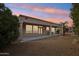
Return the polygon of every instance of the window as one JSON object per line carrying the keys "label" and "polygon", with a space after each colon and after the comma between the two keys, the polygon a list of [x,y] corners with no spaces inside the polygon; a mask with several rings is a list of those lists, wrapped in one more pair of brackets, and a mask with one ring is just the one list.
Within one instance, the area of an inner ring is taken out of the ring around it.
{"label": "window", "polygon": [[38,26],[35,26],[34,24],[33,29],[33,33],[38,33]]}
{"label": "window", "polygon": [[32,25],[26,25],[26,33],[32,33]]}

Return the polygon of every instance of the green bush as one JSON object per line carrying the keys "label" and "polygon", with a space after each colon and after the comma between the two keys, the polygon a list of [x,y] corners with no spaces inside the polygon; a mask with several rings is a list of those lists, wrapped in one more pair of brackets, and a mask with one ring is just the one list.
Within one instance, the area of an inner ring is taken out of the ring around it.
{"label": "green bush", "polygon": [[10,9],[6,7],[5,6],[5,5],[0,3],[0,48],[8,47],[6,46],[8,45],[13,41],[17,39],[19,35],[19,34],[18,26],[19,28],[18,24],[19,26],[19,21],[17,17],[12,15],[12,13]]}
{"label": "green bush", "polygon": [[79,3],[72,3],[72,6],[70,16],[72,18],[74,26],[74,28],[73,28],[76,35],[79,35]]}

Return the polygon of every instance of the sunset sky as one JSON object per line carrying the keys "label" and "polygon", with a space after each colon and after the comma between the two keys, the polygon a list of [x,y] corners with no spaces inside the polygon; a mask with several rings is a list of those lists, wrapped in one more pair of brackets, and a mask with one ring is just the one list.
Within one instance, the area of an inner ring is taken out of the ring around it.
{"label": "sunset sky", "polygon": [[5,5],[11,9],[13,13],[14,14],[19,15],[20,14],[29,16],[37,18],[51,22],[59,23],[62,22],[68,21],[68,25],[71,26],[72,26],[72,21],[70,17],[69,18],[70,10],[71,6],[72,8],[72,4],[66,3],[6,3]]}

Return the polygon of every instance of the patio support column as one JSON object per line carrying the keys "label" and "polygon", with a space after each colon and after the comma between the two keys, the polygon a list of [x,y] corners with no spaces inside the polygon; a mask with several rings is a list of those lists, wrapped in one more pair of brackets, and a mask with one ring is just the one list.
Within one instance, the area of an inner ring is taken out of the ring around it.
{"label": "patio support column", "polygon": [[40,29],[38,25],[38,34],[40,34],[39,29]]}
{"label": "patio support column", "polygon": [[42,34],[41,31],[42,28],[40,26],[39,29],[40,34]]}
{"label": "patio support column", "polygon": [[45,26],[43,26],[42,29],[43,34],[45,34],[46,28],[45,30]]}
{"label": "patio support column", "polygon": [[46,34],[46,25],[45,27],[45,36]]}
{"label": "patio support column", "polygon": [[63,24],[61,24],[60,29],[60,35],[63,35]]}
{"label": "patio support column", "polygon": [[26,25],[27,24],[23,23],[23,35],[27,34],[26,33]]}
{"label": "patio support column", "polygon": [[50,25],[49,29],[50,37],[52,34],[51,30],[52,26]]}
{"label": "patio support column", "polygon": [[46,25],[44,28],[44,33],[46,36]]}
{"label": "patio support column", "polygon": [[56,33],[56,26],[55,28],[55,35]]}
{"label": "patio support column", "polygon": [[62,23],[61,29],[61,33],[63,36],[63,25]]}
{"label": "patio support column", "polygon": [[60,30],[59,33],[61,36],[61,30],[62,30],[60,26],[59,29]]}
{"label": "patio support column", "polygon": [[32,26],[32,35],[33,33],[33,24]]}
{"label": "patio support column", "polygon": [[40,27],[40,34],[42,35],[43,34],[42,31],[42,27]]}
{"label": "patio support column", "polygon": [[39,28],[39,35],[40,33],[40,26]]}
{"label": "patio support column", "polygon": [[20,25],[19,27],[20,39],[24,38],[23,37],[23,22],[24,21],[20,20]]}

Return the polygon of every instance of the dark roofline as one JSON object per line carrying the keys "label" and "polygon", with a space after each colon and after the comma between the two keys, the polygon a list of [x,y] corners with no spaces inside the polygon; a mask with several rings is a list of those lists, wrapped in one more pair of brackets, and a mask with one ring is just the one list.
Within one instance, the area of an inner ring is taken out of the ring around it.
{"label": "dark roofline", "polygon": [[36,18],[29,16],[23,15],[19,15],[19,17],[22,16],[22,17],[26,17],[39,20],[44,22],[48,22],[48,23],[60,25],[60,24],[55,23],[43,20]]}

